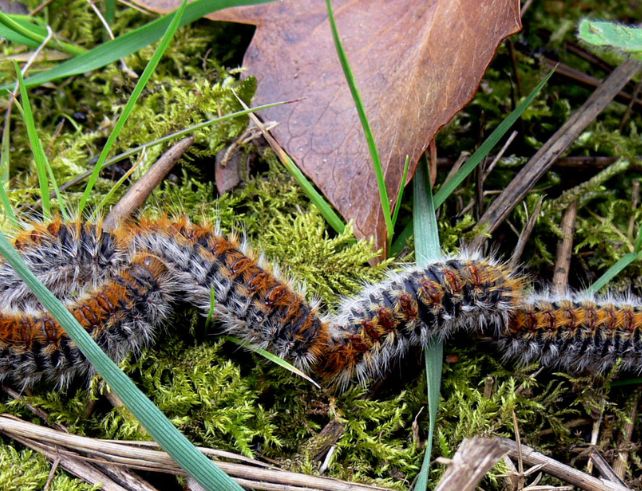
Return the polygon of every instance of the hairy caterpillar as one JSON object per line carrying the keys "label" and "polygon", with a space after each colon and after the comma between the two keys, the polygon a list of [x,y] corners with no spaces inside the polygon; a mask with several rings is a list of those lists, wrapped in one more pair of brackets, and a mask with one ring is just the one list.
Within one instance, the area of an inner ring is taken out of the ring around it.
{"label": "hairy caterpillar", "polygon": [[[170,311],[173,300],[173,283],[167,267],[159,259],[147,254],[141,254],[133,257],[130,263],[95,288],[87,291],[74,300],[66,302],[68,308],[80,324],[111,357],[118,360],[148,344],[153,338],[158,326]],[[91,366],[57,322],[46,312],[29,307],[20,311],[10,307],[0,310],[0,374],[14,384],[29,386],[42,380],[63,386],[76,376],[91,373]]]}
{"label": "hairy caterpillar", "polygon": [[[448,258],[421,268],[413,267],[391,274],[385,281],[366,287],[357,297],[346,299],[335,314],[323,314],[270,268],[235,240],[224,237],[213,227],[180,220],[159,219],[125,223],[109,234],[97,224],[52,222],[19,234],[13,243],[40,279],[64,300],[70,310],[113,359],[149,344],[176,302],[186,302],[208,313],[212,290],[216,299],[215,312],[225,330],[271,351],[338,388],[378,376],[413,346],[423,347],[434,338],[446,340],[459,331],[493,337],[505,359],[523,363],[533,362],[574,372],[585,371],[599,372],[609,369],[621,358],[623,369],[639,371],[642,366],[642,305],[635,300],[623,301],[577,296],[554,297],[529,293],[526,278],[501,263],[474,255]],[[0,264],[0,378],[27,387],[43,379],[63,386],[72,378],[91,370],[83,356],[5,262]]]}

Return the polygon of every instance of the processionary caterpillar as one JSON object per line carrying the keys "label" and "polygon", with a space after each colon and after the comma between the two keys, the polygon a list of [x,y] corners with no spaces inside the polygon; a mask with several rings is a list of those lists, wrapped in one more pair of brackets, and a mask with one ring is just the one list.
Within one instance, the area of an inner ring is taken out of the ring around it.
{"label": "processionary caterpillar", "polygon": [[[491,338],[497,343],[504,359],[523,364],[539,361],[542,365],[572,372],[602,372],[613,367],[619,359],[624,370],[640,371],[642,364],[642,304],[633,299],[623,300],[569,294],[558,297],[531,293],[525,277],[499,262],[473,254],[446,258],[421,268],[412,267],[390,274],[385,281],[368,286],[359,295],[345,300],[335,314],[324,314],[236,240],[223,237],[214,227],[194,224],[185,219],[127,222],[108,234],[97,224],[58,221],[33,227],[14,238],[14,245],[38,277],[63,300],[71,312],[115,361],[151,343],[175,304],[183,301],[208,313],[212,289],[216,298],[215,313],[226,331],[269,350],[338,389],[379,376],[412,347],[422,347],[434,339],[447,340],[460,331]],[[25,388],[43,380],[63,386],[76,376],[91,373],[89,363],[6,263],[0,263],[0,378]]]}

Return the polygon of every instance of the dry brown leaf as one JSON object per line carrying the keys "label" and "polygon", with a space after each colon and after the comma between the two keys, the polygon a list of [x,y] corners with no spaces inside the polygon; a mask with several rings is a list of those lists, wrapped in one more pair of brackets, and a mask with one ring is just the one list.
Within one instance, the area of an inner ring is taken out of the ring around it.
{"label": "dry brown leaf", "polygon": [[[409,0],[335,0],[333,4],[340,34],[360,90],[381,157],[390,198],[394,202],[402,175],[405,155],[411,158],[410,178],[414,173],[417,161],[435,135],[472,97],[500,41],[521,28],[518,0],[437,0],[420,2]],[[213,14],[208,18],[257,25],[257,31],[243,59],[248,75],[255,75],[259,81],[255,104],[303,98],[300,102],[272,108],[261,113],[262,118],[280,123],[272,132],[277,140],[346,219],[354,221],[357,236],[374,236],[378,247],[384,248],[386,233],[375,177],[362,129],[334,47],[323,0],[284,0],[263,5],[230,9]],[[165,12],[177,7],[179,0],[136,0],[140,4],[157,11]]]}

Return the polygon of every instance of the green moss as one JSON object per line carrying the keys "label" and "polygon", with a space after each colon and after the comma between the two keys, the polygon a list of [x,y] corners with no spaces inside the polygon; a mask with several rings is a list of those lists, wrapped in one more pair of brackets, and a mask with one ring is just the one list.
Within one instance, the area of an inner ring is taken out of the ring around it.
{"label": "green moss", "polygon": [[[29,449],[17,450],[14,446],[6,444],[0,441],[0,489],[7,491],[37,491],[43,489],[48,480],[51,470],[50,465],[44,457],[38,453]],[[75,479],[71,478],[58,468],[48,488],[52,491],[87,491],[100,490],[101,486],[92,486]]]}

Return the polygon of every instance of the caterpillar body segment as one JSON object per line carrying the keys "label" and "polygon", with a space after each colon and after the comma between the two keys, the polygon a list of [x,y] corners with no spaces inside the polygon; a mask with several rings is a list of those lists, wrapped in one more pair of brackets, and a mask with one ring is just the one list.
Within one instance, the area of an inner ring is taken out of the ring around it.
{"label": "caterpillar body segment", "polygon": [[[118,361],[132,351],[136,352],[150,343],[172,307],[174,284],[166,266],[158,259],[146,253],[133,257],[131,263],[94,289],[86,292],[78,299],[65,302],[71,313],[111,358]],[[22,387],[29,387],[41,380],[63,387],[76,376],[86,376],[92,372],[91,366],[77,347],[53,317],[46,311],[29,309],[25,310],[3,309],[0,313],[0,379]]]}
{"label": "caterpillar body segment", "polygon": [[548,367],[574,373],[600,373],[611,370],[619,360],[623,371],[639,373],[642,369],[642,305],[635,299],[596,298],[577,294],[569,294],[565,296],[532,295],[514,309],[507,329],[497,338],[500,351],[506,360],[512,360],[522,364],[537,362]]}
{"label": "caterpillar body segment", "polygon": [[413,267],[392,275],[384,282],[367,287],[357,297],[345,300],[337,314],[326,319],[331,331],[331,341],[327,354],[320,361],[320,370],[324,377],[339,387],[344,387],[354,380],[362,381],[382,375],[394,361],[402,357],[411,346],[425,346],[433,339],[446,340],[459,331],[479,332],[489,329],[498,332],[506,328],[511,309],[521,301],[524,279],[508,270],[504,265],[474,256],[462,256],[435,262],[423,268]]}
{"label": "caterpillar body segment", "polygon": [[205,314],[211,310],[212,291],[215,300],[214,313],[226,332],[233,334],[289,360],[302,369],[309,369],[326,350],[328,343],[328,326],[322,322],[315,307],[311,305],[284,280],[280,278],[268,267],[264,265],[235,240],[223,237],[211,228],[180,222],[142,222],[133,234],[132,250],[145,250],[158,256],[173,270],[177,284],[183,286],[180,296],[182,300],[196,306]]}
{"label": "caterpillar body segment", "polygon": [[[14,245],[30,269],[42,283],[58,297],[64,299],[76,298],[88,290],[96,287],[116,271],[131,260],[123,249],[116,244],[113,236],[101,230],[99,224],[84,223],[79,221],[65,223],[60,220],[56,220],[48,224],[36,224],[32,228],[17,235],[14,239]],[[40,303],[8,264],[0,259],[0,305],[22,310],[31,309],[41,309]]]}

